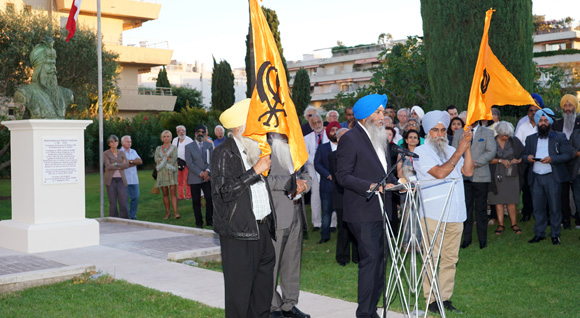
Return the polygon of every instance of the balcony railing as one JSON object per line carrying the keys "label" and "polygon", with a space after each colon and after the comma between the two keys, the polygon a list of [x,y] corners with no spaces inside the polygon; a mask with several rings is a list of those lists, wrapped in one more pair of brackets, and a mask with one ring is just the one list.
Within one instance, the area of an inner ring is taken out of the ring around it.
{"label": "balcony railing", "polygon": [[172,87],[142,87],[128,86],[120,87],[122,94],[133,95],[141,95],[162,96],[172,96]]}
{"label": "balcony railing", "polygon": [[125,46],[140,47],[150,48],[165,49],[169,49],[168,41],[164,40],[153,40],[141,39],[126,37],[118,36],[120,37],[104,37],[103,42],[107,44],[112,44]]}

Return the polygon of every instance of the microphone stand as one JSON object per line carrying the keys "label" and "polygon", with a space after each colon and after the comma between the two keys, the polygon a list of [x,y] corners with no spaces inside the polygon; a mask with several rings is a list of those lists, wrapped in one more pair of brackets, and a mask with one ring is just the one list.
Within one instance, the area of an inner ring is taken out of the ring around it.
{"label": "microphone stand", "polygon": [[[390,222],[387,218],[386,201],[386,191],[385,187],[387,179],[391,175],[398,164],[400,162],[407,156],[405,153],[399,153],[402,155],[400,157],[383,178],[383,179],[372,188],[367,196],[367,200],[368,202],[379,188],[381,186],[383,186],[383,193],[378,195],[382,195],[383,207],[382,215],[383,217],[383,232],[385,233],[384,238],[384,245],[383,249],[384,257],[384,267],[383,269],[384,273],[384,277],[386,280],[387,264],[388,256],[387,251],[388,245],[390,241],[388,237],[387,228],[387,222],[390,228]],[[384,283],[382,292],[383,298],[383,313],[382,317],[386,317],[386,282]]]}

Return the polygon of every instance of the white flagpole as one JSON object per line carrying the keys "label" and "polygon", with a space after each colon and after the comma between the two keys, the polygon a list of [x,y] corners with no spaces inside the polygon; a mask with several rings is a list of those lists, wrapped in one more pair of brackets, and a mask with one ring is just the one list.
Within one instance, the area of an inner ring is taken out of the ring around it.
{"label": "white flagpole", "polygon": [[98,26],[97,37],[97,44],[98,66],[98,100],[99,106],[98,110],[99,122],[99,160],[100,182],[100,215],[102,219],[104,216],[104,189],[103,154],[104,150],[103,135],[103,104],[102,81],[102,56],[101,13],[101,0],[97,0],[97,22]]}

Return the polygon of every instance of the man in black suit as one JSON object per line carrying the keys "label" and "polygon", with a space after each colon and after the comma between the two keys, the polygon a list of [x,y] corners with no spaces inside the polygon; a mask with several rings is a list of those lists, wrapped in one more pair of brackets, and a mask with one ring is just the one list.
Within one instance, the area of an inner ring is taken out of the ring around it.
{"label": "man in black suit", "polygon": [[[552,131],[562,132],[565,134],[567,139],[570,140],[572,132],[577,129],[580,129],[580,117],[577,117],[576,106],[572,103],[565,101],[566,97],[565,95],[560,103],[563,113],[563,118],[556,120],[552,126]],[[570,195],[570,190],[571,182],[566,181],[562,183],[561,199],[562,223],[564,229],[571,229],[571,218]],[[573,171],[573,160],[569,160],[566,164],[570,175],[574,175],[577,171]]]}
{"label": "man in black suit", "polygon": [[197,228],[203,228],[203,222],[201,200],[201,191],[203,191],[206,202],[206,226],[213,226],[213,205],[211,193],[211,180],[210,164],[213,151],[213,145],[204,140],[206,129],[202,124],[195,126],[195,140],[185,146],[185,158],[188,171],[188,175],[187,182],[191,188],[192,204]]}
{"label": "man in black suit", "polygon": [[524,151],[521,159],[532,164],[528,178],[531,189],[533,201],[533,214],[535,219],[534,236],[528,243],[536,243],[546,238],[545,230],[547,226],[546,207],[546,202],[548,203],[550,212],[551,232],[552,244],[560,245],[560,227],[562,216],[560,209],[561,183],[569,181],[570,177],[565,164],[570,158],[570,150],[568,141],[564,133],[556,132],[551,129],[554,114],[552,110],[546,108],[536,111],[534,119],[539,131],[527,137]]}
{"label": "man in black suit", "polygon": [[[388,100],[386,95],[371,94],[360,99],[353,107],[354,115],[358,122],[340,139],[337,152],[337,175],[338,183],[344,187],[344,218],[358,243],[359,259],[358,296],[358,307],[356,311],[356,317],[377,317],[377,304],[385,283],[384,242],[383,216],[378,196],[374,194],[370,200],[366,199],[368,192],[376,186],[386,174],[392,164],[389,159],[383,112]],[[384,206],[389,216],[392,214],[391,193],[386,193]],[[387,187],[392,187],[395,180],[394,176],[389,177]],[[379,190],[383,192],[382,186]]]}

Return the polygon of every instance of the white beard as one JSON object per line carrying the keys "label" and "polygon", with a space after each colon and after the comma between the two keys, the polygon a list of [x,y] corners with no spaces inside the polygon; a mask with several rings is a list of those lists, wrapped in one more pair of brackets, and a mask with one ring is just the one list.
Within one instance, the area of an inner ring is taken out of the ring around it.
{"label": "white beard", "polygon": [[436,150],[438,155],[446,160],[447,160],[447,152],[448,140],[446,135],[443,137],[432,138],[430,134],[426,134],[426,142],[432,145]]}
{"label": "white beard", "polygon": [[247,158],[246,158],[249,165],[253,166],[257,163],[260,158],[261,151],[259,147],[259,143],[256,141],[250,138],[243,136],[242,137],[238,139],[242,144],[245,150]]}
{"label": "white beard", "polygon": [[564,112],[563,115],[563,130],[564,132],[568,132],[567,135],[569,138],[569,132],[571,135],[571,133],[574,129],[576,114],[575,112],[570,114]]}
{"label": "white beard", "polygon": [[377,126],[375,122],[368,119],[365,123],[364,127],[365,127],[369,134],[371,142],[376,151],[382,150],[386,154],[387,137],[385,131],[384,125]]}
{"label": "white beard", "polygon": [[288,169],[289,173],[293,173],[294,171],[293,163],[289,146],[287,142],[279,137],[273,137],[271,145],[273,157],[278,161],[281,167],[285,167]]}

